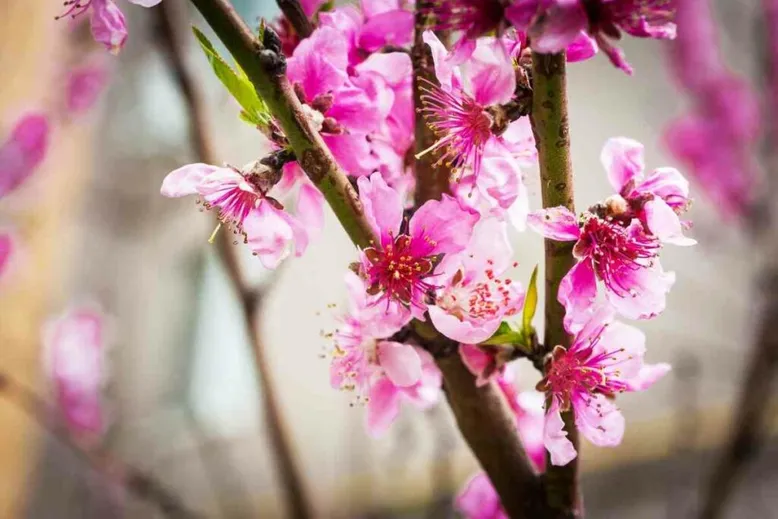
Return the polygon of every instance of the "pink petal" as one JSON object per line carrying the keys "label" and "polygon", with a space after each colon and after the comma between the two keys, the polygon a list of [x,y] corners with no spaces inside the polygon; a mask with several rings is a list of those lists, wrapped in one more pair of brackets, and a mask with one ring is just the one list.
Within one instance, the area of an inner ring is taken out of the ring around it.
{"label": "pink petal", "polygon": [[608,324],[605,328],[599,340],[593,350],[592,356],[600,353],[609,354],[609,360],[602,369],[605,374],[614,376],[620,379],[628,381],[638,376],[644,366],[643,360],[646,349],[646,341],[645,334],[638,328],[616,321]]}
{"label": "pink petal", "polygon": [[527,225],[533,230],[546,238],[558,241],[574,241],[578,239],[580,235],[580,230],[578,224],[576,215],[564,206],[559,206],[552,208],[539,210],[531,213],[527,216]]}
{"label": "pink petal", "polygon": [[49,144],[50,126],[48,118],[43,113],[29,113],[18,120],[7,141],[0,146],[0,197],[4,196],[18,187],[28,178],[43,161]]}
{"label": "pink petal", "polygon": [[388,186],[380,174],[375,173],[368,177],[360,177],[358,181],[359,195],[364,207],[365,215],[377,236],[381,239],[382,245],[390,242],[399,232],[403,217],[403,205],[399,195],[396,191]]}
{"label": "pink petal", "polygon": [[465,248],[469,242],[475,225],[479,219],[479,215],[473,211],[462,208],[455,198],[444,194],[441,200],[432,200],[425,202],[413,216],[409,223],[409,231],[415,247],[422,247],[417,252],[422,256],[443,253],[454,253],[459,252]]}
{"label": "pink petal", "polygon": [[377,352],[380,365],[384,370],[387,376],[392,383],[399,387],[406,387],[411,386],[417,383],[421,377],[422,373],[421,361],[413,346],[394,342],[383,341],[377,344]]}
{"label": "pink petal", "polygon": [[520,32],[526,32],[538,12],[540,5],[540,0],[523,0],[525,1],[514,2],[510,3],[505,9],[505,18]]}
{"label": "pink petal", "polygon": [[601,161],[607,173],[611,185],[616,192],[621,192],[622,188],[631,180],[637,180],[641,177],[645,166],[644,159],[644,149],[643,145],[632,139],[621,137],[609,139],[605,144],[601,153]]}
{"label": "pink petal", "polygon": [[356,69],[360,74],[371,73],[378,75],[384,79],[387,83],[393,87],[398,87],[407,82],[412,72],[412,63],[409,55],[402,52],[393,52],[389,53],[376,53],[372,54],[363,62],[358,65]]}
{"label": "pink petal", "polygon": [[373,384],[369,392],[369,400],[367,404],[367,431],[372,437],[377,437],[383,434],[395,420],[399,414],[401,391],[387,378],[382,377]]}
{"label": "pink petal", "polygon": [[649,319],[661,313],[666,305],[666,296],[676,279],[674,272],[664,272],[658,260],[654,260],[653,267],[639,268],[634,269],[629,266],[623,267],[618,273],[618,285],[631,289],[631,294],[621,295],[607,289],[606,294],[607,299],[621,315],[630,319]]}
{"label": "pink petal", "polygon": [[561,281],[557,299],[565,308],[564,326],[568,333],[576,333],[591,318],[592,304],[596,298],[597,292],[596,277],[590,260],[587,259],[576,264]]}
{"label": "pink petal", "polygon": [[583,61],[591,58],[597,53],[598,49],[596,41],[588,35],[585,31],[581,31],[571,43],[566,47],[566,60],[571,63]]}
{"label": "pink petal", "polygon": [[567,437],[567,433],[564,429],[564,422],[561,416],[559,404],[556,399],[552,399],[551,405],[546,414],[544,429],[544,444],[550,455],[550,460],[553,465],[560,466],[566,465],[578,455],[572,443]]}
{"label": "pink petal", "polygon": [[[309,240],[315,240],[320,236],[324,223],[324,197],[318,189],[308,182],[306,182],[300,188],[296,209],[296,214],[298,219],[307,232]],[[298,249],[297,253],[302,253]]]}
{"label": "pink petal", "polygon": [[625,427],[624,417],[614,403],[604,396],[596,395],[574,396],[572,403],[575,415],[576,426],[584,437],[593,444],[604,447],[613,447],[621,443]]}
{"label": "pink petal", "polygon": [[437,330],[446,336],[458,342],[474,344],[484,341],[493,335],[498,328],[502,320],[501,317],[496,319],[488,320],[474,319],[471,321],[466,315],[462,320],[457,317],[437,306],[429,306],[428,309],[432,322]]}
{"label": "pink petal", "polygon": [[[489,366],[494,364],[494,360],[493,356],[487,353],[476,345],[463,343],[459,348],[459,353],[463,363],[476,378],[476,385],[479,387],[486,385],[491,377],[484,378],[484,372]],[[497,373],[496,369],[492,374],[493,375]]]}
{"label": "pink petal", "polygon": [[501,502],[497,493],[488,477],[484,472],[480,472],[469,480],[457,496],[455,502],[456,507],[466,519],[508,519],[507,515],[502,508]]}
{"label": "pink petal", "polygon": [[401,2],[398,0],[361,0],[361,11],[365,18],[369,19],[384,13],[397,10],[401,8]]}
{"label": "pink petal", "polygon": [[369,19],[364,25],[360,34],[358,42],[359,47],[369,52],[373,52],[378,50],[385,45],[395,45],[400,46],[405,45],[411,42],[413,33],[413,13],[405,10],[394,10],[377,15]]}
{"label": "pink petal", "polygon": [[70,72],[67,79],[66,90],[66,109],[72,114],[79,114],[88,111],[96,102],[107,85],[109,77],[108,70],[106,64],[102,62],[97,62],[74,69]]}
{"label": "pink petal", "polygon": [[359,88],[353,87],[346,87],[338,90],[332,106],[326,113],[327,117],[332,117],[345,127],[349,132],[368,133],[379,129],[379,125],[383,122],[391,109],[394,99],[394,93],[381,80],[371,81],[374,76],[365,76]]}
{"label": "pink petal", "polygon": [[112,0],[92,0],[91,4],[92,8],[90,21],[92,33],[94,40],[104,45],[112,54],[117,54],[125,44],[127,37],[127,30],[125,18],[121,11]]}
{"label": "pink petal", "polygon": [[557,53],[563,50],[579,36],[580,32],[586,30],[588,26],[588,18],[580,2],[558,2],[545,12],[544,16],[531,27],[529,33],[533,50],[543,53]]}
{"label": "pink petal", "polygon": [[251,211],[244,221],[243,226],[249,247],[259,258],[264,267],[270,269],[275,269],[291,253],[291,245],[294,239],[294,231],[285,217],[281,214],[282,212],[272,207],[270,203],[264,202],[259,204],[258,208]]}
{"label": "pink petal", "polygon": [[428,409],[437,404],[440,400],[442,393],[441,387],[442,383],[442,375],[433,358],[429,352],[420,348],[416,347],[416,352],[421,360],[422,366],[422,376],[419,382],[413,386],[400,389],[407,400],[418,408],[422,410]]}
{"label": "pink petal", "polygon": [[689,182],[677,169],[668,167],[654,169],[639,185],[637,189],[641,192],[645,192],[653,194],[667,201],[669,205],[673,205],[673,201],[684,204],[687,200],[689,195]]}
{"label": "pink petal", "polygon": [[183,166],[173,171],[167,175],[163,181],[160,192],[164,196],[173,198],[185,196],[199,193],[199,188],[205,179],[214,173],[225,168],[221,168],[203,163],[195,163]]}
{"label": "pink petal", "polygon": [[453,67],[449,61],[449,53],[445,46],[442,44],[433,31],[428,30],[423,33],[423,41],[430,47],[435,69],[435,74],[441,86],[445,90],[450,90],[452,86]]}
{"label": "pink petal", "polygon": [[10,233],[0,232],[0,278],[1,278],[9,265],[12,253],[14,249],[14,243]]}
{"label": "pink petal", "polygon": [[305,13],[308,17],[312,17],[316,12],[322,4],[324,4],[326,0],[300,0],[300,4],[301,4]]}
{"label": "pink petal", "polygon": [[653,385],[671,371],[672,368],[670,364],[664,363],[659,363],[657,364],[644,364],[636,377],[629,381],[629,386],[631,391],[642,391],[647,389]]}
{"label": "pink petal", "polygon": [[152,7],[160,3],[162,1],[160,0],[128,0],[132,3],[147,8]]}
{"label": "pink petal", "polygon": [[648,228],[660,241],[681,246],[688,246],[696,244],[696,240],[687,237],[683,235],[683,229],[680,218],[678,216],[669,205],[659,198],[655,198],[647,202],[644,206],[646,221]]}
{"label": "pink petal", "polygon": [[544,443],[545,411],[545,397],[542,393],[535,391],[523,391],[516,396],[516,403],[519,411],[517,415],[517,425],[520,437],[525,450],[536,471],[541,472],[545,469],[545,455],[546,451]]}
{"label": "pink petal", "polygon": [[516,80],[512,65],[512,61],[501,41],[496,38],[489,40],[483,38],[478,40],[475,51],[465,67],[469,81],[470,92],[475,101],[484,106],[505,103],[511,100],[515,92]]}
{"label": "pink petal", "polygon": [[359,133],[353,134],[341,134],[335,135],[327,134],[321,135],[340,166],[348,173],[353,176],[359,176],[368,175],[372,173],[378,168],[379,164],[377,158],[371,154],[370,145],[365,134]]}
{"label": "pink petal", "polygon": [[300,83],[306,95],[306,101],[311,101],[319,94],[324,94],[332,91],[343,85],[347,78],[346,68],[349,62],[348,55],[348,42],[339,31],[331,27],[318,27],[312,35],[301,42],[287,62],[287,75],[292,83]]}

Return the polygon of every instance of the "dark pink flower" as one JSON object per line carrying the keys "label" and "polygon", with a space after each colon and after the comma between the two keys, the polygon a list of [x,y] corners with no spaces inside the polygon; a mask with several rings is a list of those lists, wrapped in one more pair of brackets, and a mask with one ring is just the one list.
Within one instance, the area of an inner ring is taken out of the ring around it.
{"label": "dark pink flower", "polygon": [[316,188],[307,183],[300,187],[296,218],[286,212],[278,201],[268,194],[281,176],[256,163],[252,163],[240,171],[231,167],[218,167],[205,164],[190,164],[171,172],[163,181],[161,192],[166,197],[180,197],[195,194],[200,196],[206,209],[217,209],[220,221],[232,227],[245,238],[246,242],[266,268],[276,268],[290,253],[293,247],[297,256],[303,255],[312,236],[317,236],[323,226],[323,198]]}
{"label": "dark pink flower", "polygon": [[645,350],[645,337],[640,330],[613,320],[613,309],[606,305],[600,305],[593,312],[591,317],[578,332],[571,347],[556,346],[545,368],[545,377],[538,385],[538,389],[548,393],[551,403],[546,413],[545,444],[554,465],[565,465],[577,455],[573,445],[567,438],[560,412],[572,409],[576,426],[583,436],[597,446],[616,446],[621,442],[625,425],[623,416],[611,399],[619,393],[646,389],[670,370],[669,364],[646,365],[643,361]]}
{"label": "dark pink flower", "polygon": [[0,198],[17,188],[31,175],[42,162],[46,154],[49,145],[50,123],[47,116],[41,113],[30,113],[19,119],[8,138],[0,147]]}
{"label": "dark pink flower", "polygon": [[589,318],[592,304],[597,295],[597,280],[603,286],[606,298],[623,316],[633,319],[645,319],[653,317],[665,308],[667,293],[675,281],[674,273],[664,273],[658,258],[660,243],[658,239],[646,233],[641,222],[637,218],[625,223],[614,220],[607,220],[588,212],[584,213],[580,221],[564,206],[532,212],[528,219],[528,225],[547,238],[559,241],[576,241],[573,252],[578,262],[562,280],[557,297],[566,310],[565,325],[574,331]]}
{"label": "dark pink flower", "polygon": [[415,317],[422,318],[435,285],[436,268],[442,254],[453,254],[464,250],[470,240],[479,215],[462,208],[456,200],[446,195],[440,201],[432,200],[422,205],[408,221],[404,220],[402,199],[397,191],[389,187],[377,172],[369,177],[360,177],[358,181],[359,192],[366,216],[379,240],[375,245],[361,251],[360,272],[367,282],[370,294],[383,294],[381,299],[398,302],[409,306]]}
{"label": "dark pink flower", "polygon": [[106,342],[104,318],[101,313],[87,307],[77,307],[69,310],[48,324],[45,329],[44,346],[44,366],[46,374],[52,384],[58,408],[71,432],[80,436],[99,437],[105,429],[106,418],[102,400],[102,390],[106,377]]}
{"label": "dark pink flower", "polygon": [[[94,39],[105,46],[111,53],[116,54],[121,50],[127,40],[127,31],[126,22],[123,14],[116,4],[111,0],[65,0],[65,10],[58,18],[70,17],[75,18],[89,11],[91,28]],[[132,3],[145,7],[151,7],[158,4],[161,0],[128,0]]]}

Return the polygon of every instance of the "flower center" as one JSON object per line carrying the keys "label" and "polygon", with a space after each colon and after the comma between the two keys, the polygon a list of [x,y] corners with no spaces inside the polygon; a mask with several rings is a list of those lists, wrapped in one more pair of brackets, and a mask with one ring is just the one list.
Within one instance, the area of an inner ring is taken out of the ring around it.
{"label": "flower center", "polygon": [[538,384],[538,389],[542,391],[549,391],[561,399],[563,409],[568,409],[572,398],[575,394],[591,394],[598,388],[604,385],[606,381],[606,376],[602,371],[587,364],[586,357],[575,352],[571,352],[560,346],[556,346],[552,353],[552,359],[546,370],[545,378]]}
{"label": "flower center", "polygon": [[465,318],[480,320],[489,320],[499,316],[516,314],[517,309],[512,307],[513,300],[509,287],[511,283],[510,279],[502,279],[495,277],[492,269],[486,269],[487,280],[474,283],[463,279],[462,271],[458,272],[452,280],[450,288],[438,298],[437,305],[461,320]]}
{"label": "flower center", "polygon": [[415,256],[412,249],[412,237],[402,234],[382,249],[370,247],[363,251],[370,264],[367,275],[371,284],[367,292],[372,295],[382,292],[388,297],[396,299],[406,305],[415,301],[418,294],[422,294],[435,287],[423,280],[432,272],[433,264],[430,258]]}

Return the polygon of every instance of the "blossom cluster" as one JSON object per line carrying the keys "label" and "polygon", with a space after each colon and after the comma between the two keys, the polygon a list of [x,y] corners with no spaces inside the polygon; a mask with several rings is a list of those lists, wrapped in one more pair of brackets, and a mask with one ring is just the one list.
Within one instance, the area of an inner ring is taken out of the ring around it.
{"label": "blossom cluster", "polygon": [[[360,10],[352,5],[330,10],[320,2],[303,2],[304,10],[317,24],[308,38],[298,37],[287,19],[276,22],[281,37],[276,46],[286,52],[286,74],[304,114],[356,188],[373,240],[361,249],[346,278],[349,302],[332,337],[330,377],[332,387],[352,392],[365,407],[367,432],[376,436],[389,428],[404,404],[424,409],[441,399],[442,375],[418,331],[433,328],[459,355],[478,385],[493,384],[501,391],[515,416],[517,430],[538,472],[547,464],[564,465],[578,455],[565,430],[562,413],[572,413],[576,427],[593,445],[612,446],[621,443],[625,421],[613,400],[618,393],[645,390],[670,370],[669,364],[645,364],[645,338],[640,330],[615,319],[651,319],[663,311],[675,276],[661,267],[660,254],[665,244],[687,246],[696,243],[686,234],[691,224],[683,217],[690,204],[689,184],[678,170],[666,166],[646,172],[643,145],[629,138],[607,140],[600,157],[614,193],[577,215],[565,206],[531,210],[522,172],[538,160],[525,97],[532,86],[526,65],[529,52],[566,52],[568,62],[587,60],[601,49],[620,70],[632,71],[614,41],[624,33],[643,38],[674,38],[673,0],[545,0],[424,2],[421,8],[438,23],[420,35],[435,76],[415,80],[409,47],[415,26],[410,6],[400,0],[362,0]],[[242,168],[194,163],[172,172],[163,180],[163,196],[195,195],[241,238],[267,268],[274,268],[293,251],[300,256],[323,224],[323,198],[299,165],[271,114],[257,126],[268,139],[269,155]],[[531,322],[538,296],[533,282],[526,289],[517,278],[509,233],[528,227],[550,240],[573,243],[575,265],[563,279],[556,297],[565,309],[564,327],[572,343],[539,345]],[[450,189],[438,199],[414,201],[414,157],[452,171]],[[500,517],[500,505],[487,479],[480,475],[470,482],[458,502],[465,514],[479,517],[485,502],[494,502],[492,517]],[[535,392],[518,394],[512,380],[513,359],[532,356],[544,373]],[[422,117],[435,141],[425,149],[416,148],[416,115]],[[460,37],[451,47],[440,40],[432,29],[451,30]],[[292,212],[281,198],[296,197]],[[523,329],[515,332],[514,323],[521,317]]]}

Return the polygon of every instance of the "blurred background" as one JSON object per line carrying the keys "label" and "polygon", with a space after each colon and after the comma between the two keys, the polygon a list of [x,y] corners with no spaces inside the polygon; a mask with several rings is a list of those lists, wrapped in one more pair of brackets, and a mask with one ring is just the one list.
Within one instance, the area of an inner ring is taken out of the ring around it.
{"label": "blurred background", "polygon": [[[42,370],[41,325],[76,301],[98,305],[110,318],[109,377],[104,390],[111,420],[100,450],[150,476],[198,516],[218,518],[285,517],[284,495],[263,405],[263,392],[238,298],[216,245],[207,244],[214,216],[197,211],[193,199],[166,200],[158,193],[164,175],[181,165],[197,161],[191,144],[188,110],[160,41],[160,22],[156,13],[124,3],[131,36],[120,56],[110,58],[110,83],[94,110],[56,126],[44,165],[20,190],[0,201],[0,224],[14,225],[24,259],[0,284],[0,369],[50,403],[52,390]],[[246,282],[264,295],[255,322],[293,452],[318,517],[451,517],[451,498],[476,467],[444,404],[425,413],[406,409],[387,436],[375,441],[363,432],[363,408],[349,406],[352,396],[330,389],[326,334],[337,328],[336,314],[346,301],[342,277],[356,253],[331,213],[327,213],[324,235],[301,257],[270,273],[252,256],[238,258]],[[624,443],[616,449],[583,448],[583,485],[589,517],[689,517],[715,450],[724,440],[750,346],[755,315],[752,299],[757,262],[747,237],[735,223],[722,223],[715,208],[693,185],[696,248],[667,248],[663,263],[678,279],[662,317],[638,326],[648,334],[649,362],[672,362],[675,371],[650,391],[618,399],[629,423]],[[628,136],[645,143],[648,168],[675,164],[662,148],[660,132],[684,104],[671,82],[660,42],[627,39],[621,44],[637,73],[633,79],[619,73],[602,56],[570,67],[570,119],[578,207],[586,207],[610,191],[598,157],[607,137]],[[159,505],[117,490],[102,471],[85,461],[13,399],[0,398],[0,518],[164,517]],[[53,19],[63,8],[57,0],[0,0],[0,135],[5,135],[20,112],[56,103],[73,48],[82,49],[83,30]],[[237,120],[239,109],[210,72],[205,58],[185,29],[185,57],[205,98],[207,127],[218,160],[237,165],[259,158],[267,147],[259,134]],[[716,6],[724,55],[737,72],[759,81],[757,2],[719,0]],[[770,445],[747,471],[731,505],[730,517],[778,517],[778,449]],[[542,254],[542,239],[529,233],[513,235],[520,277],[524,282]],[[268,0],[235,0],[245,20],[278,16],[275,3]],[[179,15],[205,31],[205,24],[184,1],[164,0],[175,4]],[[537,373],[523,365],[517,383],[529,389],[537,383]],[[536,170],[524,172],[536,208],[540,202]],[[764,394],[772,410],[774,394]],[[771,432],[778,429],[771,411]]]}

